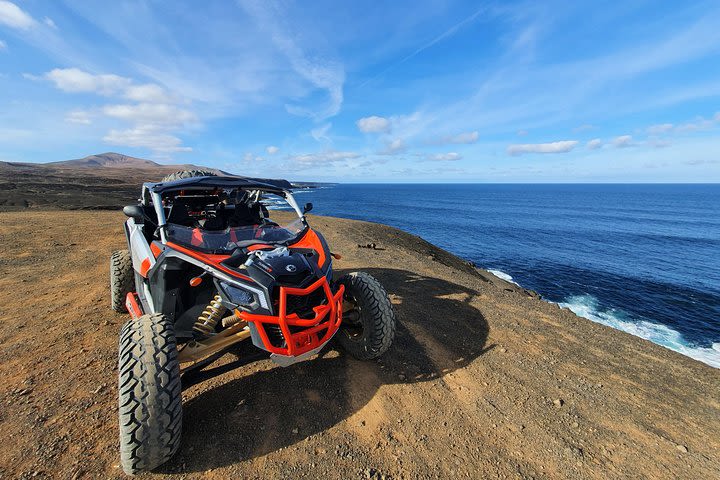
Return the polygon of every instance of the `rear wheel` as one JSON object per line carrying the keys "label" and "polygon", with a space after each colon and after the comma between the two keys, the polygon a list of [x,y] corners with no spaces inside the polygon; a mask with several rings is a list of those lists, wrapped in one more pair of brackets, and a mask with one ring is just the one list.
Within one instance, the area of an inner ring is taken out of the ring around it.
{"label": "rear wheel", "polygon": [[127,311],[125,304],[127,294],[133,291],[134,283],[134,278],[131,255],[128,250],[115,251],[111,256],[110,263],[110,278],[111,308],[115,311],[121,313],[126,313]]}
{"label": "rear wheel", "polygon": [[149,314],[126,323],[121,332],[119,346],[119,420],[121,464],[126,474],[133,474],[153,469],[169,460],[179,447],[182,427],[182,413],[180,373],[175,336],[171,322],[163,314]]}
{"label": "rear wheel", "polygon": [[382,285],[372,276],[363,272],[353,272],[340,278],[337,283],[345,286],[342,327],[337,334],[337,338],[341,346],[354,357],[363,360],[368,360],[376,358],[385,353],[392,343],[394,337],[396,325],[395,315],[390,301]]}

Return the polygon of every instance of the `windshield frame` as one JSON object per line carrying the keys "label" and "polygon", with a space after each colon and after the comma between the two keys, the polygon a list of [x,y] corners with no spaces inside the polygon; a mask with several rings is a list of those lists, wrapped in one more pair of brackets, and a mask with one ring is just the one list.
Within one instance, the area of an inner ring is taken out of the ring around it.
{"label": "windshield frame", "polygon": [[[208,186],[192,186],[163,191],[162,194],[150,188],[153,184],[145,183],[143,187],[141,203],[146,205],[151,203],[155,211],[158,221],[158,228],[161,244],[167,244],[168,240],[167,229],[168,225],[165,213],[163,197],[168,196],[176,192],[183,190],[207,190]],[[292,208],[304,225],[304,230],[300,233],[305,234],[309,226],[305,216],[295,199],[291,191],[287,189],[267,188],[255,186],[245,189],[240,186],[233,188],[222,187],[223,189],[232,190],[239,188],[251,192],[269,193],[283,197]]]}

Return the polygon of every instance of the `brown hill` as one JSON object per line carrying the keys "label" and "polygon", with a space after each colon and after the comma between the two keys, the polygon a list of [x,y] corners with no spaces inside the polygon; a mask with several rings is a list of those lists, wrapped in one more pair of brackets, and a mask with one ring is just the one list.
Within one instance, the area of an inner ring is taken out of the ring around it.
{"label": "brown hill", "polygon": [[180,170],[197,169],[209,170],[218,173],[224,173],[216,169],[188,164],[166,165],[117,153],[109,152],[77,159],[45,163],[0,162],[0,211],[41,208],[46,209],[116,209],[136,200],[141,184],[148,181],[159,181],[163,176]]}
{"label": "brown hill", "polygon": [[[162,168],[162,165],[150,160],[142,159],[108,151],[107,153],[92,155],[79,159],[54,162],[50,162],[44,165],[53,167],[66,168],[84,167],[87,168],[99,167],[114,168],[142,168],[147,169]],[[181,165],[176,166],[181,168]]]}

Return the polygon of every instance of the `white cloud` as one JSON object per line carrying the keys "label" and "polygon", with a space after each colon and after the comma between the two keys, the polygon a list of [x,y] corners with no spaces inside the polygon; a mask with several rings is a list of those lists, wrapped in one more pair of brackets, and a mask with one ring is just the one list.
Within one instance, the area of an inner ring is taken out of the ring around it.
{"label": "white cloud", "polygon": [[717,122],[720,122],[720,112],[717,112],[714,116],[714,120]]}
{"label": "white cloud", "polygon": [[132,85],[127,87],[124,93],[124,97],[128,99],[140,102],[163,103],[168,103],[172,100],[165,90],[156,84],[144,84],[140,85]]}
{"label": "white cloud", "polygon": [[115,94],[129,87],[131,83],[130,79],[111,74],[94,75],[76,68],[69,68],[67,69],[55,69],[45,74],[45,78],[53,82],[58,89],[68,92],[75,93],[95,93],[106,96]]}
{"label": "white cloud", "polygon": [[653,125],[647,128],[647,133],[651,135],[657,135],[669,132],[673,130],[673,124],[669,123],[665,123],[663,124]]}
{"label": "white cloud", "polygon": [[[174,99],[163,88],[155,84],[135,84],[133,79],[111,74],[93,74],[76,68],[58,69],[46,73],[42,78],[49,80],[60,90],[73,93],[90,93],[104,96],[121,97],[139,103],[105,105],[97,112],[105,116],[127,122],[132,126],[127,129],[113,129],[102,139],[108,144],[149,148],[157,153],[190,152],[191,148],[182,146],[182,141],[173,132],[199,123],[198,119],[194,113],[172,103]],[[69,123],[90,124],[91,120],[88,112],[76,111],[68,113],[65,119]],[[26,78],[34,80],[39,78],[25,73]]]}
{"label": "white cloud", "polygon": [[146,125],[124,130],[111,130],[103,139],[107,144],[135,147],[147,148],[157,152],[168,154],[178,152],[188,152],[193,150],[190,147],[182,146],[182,140],[170,134],[156,128]]}
{"label": "white cloud", "polygon": [[471,144],[477,142],[479,138],[479,132],[475,131],[456,134],[458,135],[450,136],[443,137],[439,143],[458,144]]}
{"label": "white cloud", "polygon": [[181,109],[173,105],[164,104],[139,103],[141,104],[130,104],[110,105],[103,107],[103,113],[108,116],[132,122],[143,123],[154,125],[167,126],[178,126],[192,123],[197,120],[196,116],[190,111]]}
{"label": "white cloud", "polygon": [[312,167],[329,164],[332,164],[349,160],[360,158],[360,154],[353,152],[328,150],[323,152],[308,154],[297,155],[289,157],[291,161],[307,167]]}
{"label": "white cloud", "polygon": [[65,122],[71,123],[82,124],[86,125],[91,124],[91,115],[87,111],[75,110],[77,111],[72,111],[65,115]]}
{"label": "white cloud", "polygon": [[566,153],[572,150],[580,142],[576,141],[571,141],[560,141],[547,143],[531,144],[515,144],[508,146],[507,151],[509,154],[514,156],[529,153],[541,153],[545,154],[550,153]]}
{"label": "white cloud", "polygon": [[425,160],[436,161],[454,161],[459,160],[463,157],[459,153],[453,152],[447,152],[449,153],[433,154],[429,154],[425,156]]}
{"label": "white cloud", "polygon": [[266,150],[269,155],[273,155],[277,153],[279,151],[279,147],[270,145],[272,146],[270,146],[266,147]]}
{"label": "white cloud", "polygon": [[399,139],[394,139],[386,143],[386,148],[379,152],[377,152],[381,155],[396,155],[405,151],[406,150],[406,146],[403,139],[397,138]]}
{"label": "white cloud", "polygon": [[44,17],[43,22],[44,23],[48,26],[54,29],[57,29],[57,27],[54,21],[48,17]]}
{"label": "white cloud", "polygon": [[522,129],[520,130],[519,130],[515,133],[519,136],[524,136],[528,135],[529,132],[527,130]]}
{"label": "white cloud", "polygon": [[695,121],[679,125],[676,127],[676,131],[681,132],[692,132],[703,131],[711,129],[715,127],[714,122],[711,120],[704,119],[703,117],[698,117]]}
{"label": "white cloud", "polygon": [[330,140],[327,134],[331,127],[332,127],[332,123],[327,123],[310,131],[312,137],[317,141],[326,140]]}
{"label": "white cloud", "polygon": [[[105,96],[120,95],[130,100],[149,103],[170,103],[173,99],[163,88],[155,84],[148,84],[134,85],[132,79],[112,74],[101,74],[97,75],[76,68],[54,69],[43,76],[54,83],[55,87],[66,92],[75,93],[94,93]],[[30,74],[24,74],[25,78],[34,79],[39,78]]]}
{"label": "white cloud", "polygon": [[7,44],[2,40],[0,40],[0,50],[5,50],[7,48]]}
{"label": "white cloud", "polygon": [[583,124],[573,129],[573,132],[578,133],[578,132],[582,132],[592,130],[596,128],[594,125],[588,124]]}
{"label": "white cloud", "polygon": [[613,138],[612,144],[617,148],[623,148],[628,147],[633,145],[632,142],[632,136],[630,135],[624,135],[616,137],[614,140]]}
{"label": "white cloud", "polygon": [[32,17],[13,3],[5,0],[0,0],[0,23],[10,27],[19,29],[26,30],[34,26],[36,22]]}
{"label": "white cloud", "polygon": [[252,153],[248,152],[246,152],[243,156],[243,162],[246,163],[254,163],[263,161],[263,158]]}
{"label": "white cloud", "polygon": [[599,139],[593,139],[587,142],[587,148],[593,150],[597,149],[601,147],[602,147],[602,141]]}
{"label": "white cloud", "polygon": [[384,117],[374,116],[360,118],[356,123],[359,130],[364,133],[382,133],[386,132],[390,130],[390,120]]}

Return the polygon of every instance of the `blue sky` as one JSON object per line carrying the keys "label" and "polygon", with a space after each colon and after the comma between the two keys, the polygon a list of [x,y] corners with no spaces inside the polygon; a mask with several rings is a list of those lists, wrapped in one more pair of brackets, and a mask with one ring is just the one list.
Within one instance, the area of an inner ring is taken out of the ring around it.
{"label": "blue sky", "polygon": [[437,1],[388,2],[160,1],[78,1],[0,0],[0,160],[40,162],[76,158],[99,152],[116,151],[165,163],[197,163],[245,174],[287,177],[299,180],[437,182],[718,182],[720,173],[720,2],[705,2],[471,2]]}

